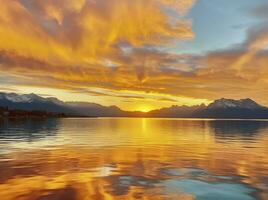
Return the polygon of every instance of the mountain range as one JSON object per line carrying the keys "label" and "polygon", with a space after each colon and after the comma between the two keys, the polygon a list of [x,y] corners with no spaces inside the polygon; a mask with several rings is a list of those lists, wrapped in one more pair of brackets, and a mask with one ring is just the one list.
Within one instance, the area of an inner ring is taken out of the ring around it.
{"label": "mountain range", "polygon": [[97,117],[152,117],[175,118],[233,118],[248,119],[252,118],[257,119],[268,119],[268,108],[257,103],[250,99],[243,99],[239,100],[227,99],[224,98],[216,100],[208,105],[203,104],[194,106],[179,106],[175,105],[168,108],[164,108],[147,112],[149,113],[124,111],[116,106],[104,106],[95,103],[81,102],[64,102],[52,97],[45,98],[35,94],[24,94],[22,95],[14,93],[2,93],[0,95],[0,107],[7,107],[12,110],[12,109],[29,111],[45,111],[55,113],[64,113],[70,116]]}

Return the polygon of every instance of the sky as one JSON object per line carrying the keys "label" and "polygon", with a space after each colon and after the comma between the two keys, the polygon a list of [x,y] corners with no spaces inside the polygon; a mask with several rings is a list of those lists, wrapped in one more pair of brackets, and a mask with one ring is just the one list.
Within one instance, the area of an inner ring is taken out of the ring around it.
{"label": "sky", "polygon": [[141,0],[0,0],[0,91],[5,92],[28,93],[35,93],[45,97],[53,96],[65,101],[78,101],[98,103],[107,106],[116,105],[125,110],[147,111],[173,105],[195,105],[203,103],[207,104],[218,98],[231,98],[236,99],[251,98],[268,107],[268,4],[267,0]]}

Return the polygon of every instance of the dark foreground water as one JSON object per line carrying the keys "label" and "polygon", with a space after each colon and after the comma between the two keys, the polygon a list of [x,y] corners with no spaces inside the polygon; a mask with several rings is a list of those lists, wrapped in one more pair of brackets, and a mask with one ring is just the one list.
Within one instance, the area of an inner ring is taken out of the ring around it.
{"label": "dark foreground water", "polygon": [[104,119],[62,119],[7,121],[0,121],[0,200],[111,200],[115,199],[124,200],[138,199],[147,200],[261,200],[268,200],[268,121],[220,121],[165,119],[119,119],[108,118]]}

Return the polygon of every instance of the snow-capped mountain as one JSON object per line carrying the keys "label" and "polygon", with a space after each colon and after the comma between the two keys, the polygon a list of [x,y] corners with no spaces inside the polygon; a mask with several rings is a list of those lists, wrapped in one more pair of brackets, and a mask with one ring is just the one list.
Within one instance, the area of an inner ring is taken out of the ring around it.
{"label": "snow-capped mountain", "polygon": [[188,106],[173,106],[169,108],[165,108],[158,110],[152,111],[148,113],[148,116],[153,117],[178,117],[185,118],[183,117],[192,118],[239,118],[244,119],[255,118],[268,118],[268,108],[260,105],[254,101],[250,99],[245,99],[237,100],[229,99],[221,98],[223,99],[216,100],[207,106],[204,105],[187,107]]}
{"label": "snow-capped mountain", "polygon": [[64,102],[62,102],[55,98],[45,98],[35,94],[22,94],[22,95],[14,93],[0,93],[0,107],[9,107],[9,109],[16,109],[30,111],[39,110],[51,112],[70,112],[70,110],[65,107]]}
{"label": "snow-capped mountain", "polygon": [[254,101],[250,99],[232,100],[234,99],[222,99],[216,100],[204,109],[194,114],[198,117],[213,118],[239,118],[244,119],[255,118],[253,119],[262,118],[268,118],[268,108],[265,107],[260,105]]}
{"label": "snow-capped mountain", "polygon": [[127,114],[115,106],[108,107],[93,103],[81,102],[63,102],[56,98],[52,97],[45,98],[35,94],[22,94],[22,95],[14,93],[0,93],[0,107],[7,107],[12,110],[13,109],[23,110],[28,111],[46,111],[54,113],[64,113],[68,115],[77,116],[122,116]]}
{"label": "snow-capped mountain", "polygon": [[223,98],[215,101],[207,106],[203,104],[198,106],[172,106],[168,108],[164,108],[146,113],[138,112],[131,112],[123,111],[119,108],[115,106],[104,106],[95,103],[81,102],[63,102],[56,98],[49,97],[48,99],[35,94],[24,94],[22,95],[14,93],[0,93],[0,107],[7,107],[12,110],[15,109],[29,111],[46,111],[56,113],[64,113],[68,115],[98,117],[162,117],[185,118],[244,118],[263,118],[268,119],[268,108],[262,106],[250,99],[246,99],[236,100]]}
{"label": "snow-capped mountain", "polygon": [[230,108],[249,109],[262,109],[265,108],[254,101],[248,98],[246,99],[237,100],[229,99],[221,98],[223,99],[216,100],[208,106],[208,109],[226,109]]}
{"label": "snow-capped mountain", "polygon": [[15,103],[16,101],[16,103],[21,102],[31,102],[32,99],[31,99],[30,95],[20,95],[13,93],[0,93],[0,99],[3,100],[7,100]]}
{"label": "snow-capped mountain", "polygon": [[60,101],[56,98],[51,97],[49,98],[44,98],[35,94],[31,93],[32,94],[22,94],[22,95],[14,93],[0,93],[0,100],[6,100],[15,103],[29,103],[37,101],[44,102],[52,102],[56,104],[60,104],[64,102]]}

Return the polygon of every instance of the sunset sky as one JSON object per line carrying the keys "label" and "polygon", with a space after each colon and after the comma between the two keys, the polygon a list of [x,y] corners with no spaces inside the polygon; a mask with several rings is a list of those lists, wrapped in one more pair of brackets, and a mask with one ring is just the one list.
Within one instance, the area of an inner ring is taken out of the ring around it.
{"label": "sunset sky", "polygon": [[116,105],[125,110],[137,110],[144,111],[174,105],[192,105],[211,102],[212,100],[224,97],[237,99],[249,97],[264,105],[268,106],[268,0],[263,0],[0,0],[0,92],[35,93],[45,97],[53,96],[65,101],[82,101],[99,103],[103,105]]}

